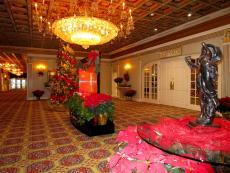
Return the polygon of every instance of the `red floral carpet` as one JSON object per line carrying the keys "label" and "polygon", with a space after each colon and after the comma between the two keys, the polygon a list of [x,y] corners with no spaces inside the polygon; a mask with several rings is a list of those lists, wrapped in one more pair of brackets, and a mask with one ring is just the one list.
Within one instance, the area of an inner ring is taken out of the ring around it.
{"label": "red floral carpet", "polygon": [[[94,137],[88,137],[80,132],[72,126],[69,120],[69,116],[67,111],[63,111],[51,109],[47,101],[25,101],[26,93],[23,91],[14,91],[10,92],[1,92],[0,97],[0,173],[39,173],[43,172],[54,173],[100,173],[109,172],[107,164],[107,158],[115,154],[116,146],[116,134],[98,136]],[[186,115],[196,114],[198,113],[190,110],[161,105],[158,105],[128,101],[123,101],[115,99],[115,120],[116,132],[129,126],[145,122],[156,122],[162,117],[168,116],[177,118]]]}

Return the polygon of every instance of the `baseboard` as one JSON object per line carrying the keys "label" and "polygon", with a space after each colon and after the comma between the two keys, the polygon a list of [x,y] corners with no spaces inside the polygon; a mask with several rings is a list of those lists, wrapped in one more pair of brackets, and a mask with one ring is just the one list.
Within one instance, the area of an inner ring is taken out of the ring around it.
{"label": "baseboard", "polygon": [[[27,97],[26,100],[31,100],[29,101],[34,100],[38,100],[34,97]],[[40,98],[40,100],[48,100],[50,98],[48,97],[44,97]]]}
{"label": "baseboard", "polygon": [[139,98],[134,98],[132,100],[137,102],[141,102],[143,101]]}

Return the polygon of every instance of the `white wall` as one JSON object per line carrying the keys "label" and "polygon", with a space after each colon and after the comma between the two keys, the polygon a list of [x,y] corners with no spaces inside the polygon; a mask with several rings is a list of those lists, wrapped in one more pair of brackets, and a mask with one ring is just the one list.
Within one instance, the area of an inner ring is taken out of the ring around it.
{"label": "white wall", "polygon": [[[55,70],[56,68],[56,56],[51,57],[46,55],[39,55],[37,56],[35,55],[31,57],[28,57],[27,68],[27,100],[34,100],[37,98],[33,97],[33,96],[32,92],[35,90],[42,90],[45,92],[41,99],[48,99],[50,96],[50,90],[44,87],[44,83],[48,81],[48,71]],[[46,66],[47,67],[45,71],[44,69],[44,75],[39,77],[38,72],[35,65],[42,64]]]}
{"label": "white wall", "polygon": [[100,65],[100,93],[102,93],[110,95],[112,94],[112,85],[111,80],[112,74],[111,76],[112,72],[112,66],[110,62],[108,62],[102,61]]}
{"label": "white wall", "polygon": [[[223,36],[222,36],[219,31],[217,34],[210,33],[209,35],[203,35],[193,39],[180,41],[180,42],[165,46],[159,47],[157,49],[150,51],[139,54],[132,53],[132,56],[128,56],[122,59],[120,59],[114,60],[113,64],[118,64],[119,68],[118,76],[122,76],[124,72],[124,68],[125,63],[129,63],[132,65],[132,69],[129,72],[131,80],[130,81],[130,85],[131,83],[133,89],[137,90],[136,100],[144,100],[140,97],[142,97],[142,90],[141,85],[142,81],[141,74],[144,68],[144,66],[154,61],[162,61],[160,60],[165,58],[158,55],[162,51],[175,48],[179,46],[180,48],[181,46],[181,55],[179,56],[197,55],[199,56],[201,52],[201,43],[203,42],[207,43],[212,44],[219,47],[223,52]],[[220,98],[222,96],[221,91],[222,84],[221,83],[223,79],[221,78],[221,74],[222,62],[221,62],[218,67],[219,67],[218,90],[218,94]],[[169,59],[173,59],[175,57],[166,57]],[[185,62],[185,66],[187,66],[186,64]]]}
{"label": "white wall", "polygon": [[[140,81],[141,77],[140,64],[141,63],[138,57],[131,57],[129,58],[124,60],[120,60],[116,62],[113,62],[112,65],[113,67],[117,67],[117,76],[123,78],[123,75],[127,72],[128,72],[130,79],[129,83],[131,85],[131,89],[133,89],[137,91],[136,96],[135,94],[134,99],[138,99],[142,96],[140,96],[141,93],[139,92],[141,85]],[[124,68],[126,64],[130,64],[131,66],[132,67],[128,70],[124,70],[126,69]],[[114,68],[113,70],[115,70]],[[113,80],[112,82],[114,82]]]}

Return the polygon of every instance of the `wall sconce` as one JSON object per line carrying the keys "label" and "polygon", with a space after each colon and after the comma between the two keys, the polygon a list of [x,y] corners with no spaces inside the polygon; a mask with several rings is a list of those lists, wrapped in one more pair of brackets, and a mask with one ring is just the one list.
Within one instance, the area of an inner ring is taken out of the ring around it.
{"label": "wall sconce", "polygon": [[45,69],[46,71],[46,66],[42,64],[38,64],[36,67],[37,71],[38,69],[38,74],[39,76],[43,76],[44,74]]}
{"label": "wall sconce", "polygon": [[125,63],[124,69],[127,70],[131,69],[131,66],[128,62],[126,65]]}
{"label": "wall sconce", "polygon": [[49,72],[50,76],[53,76],[57,73],[54,71],[50,71],[50,74]]}

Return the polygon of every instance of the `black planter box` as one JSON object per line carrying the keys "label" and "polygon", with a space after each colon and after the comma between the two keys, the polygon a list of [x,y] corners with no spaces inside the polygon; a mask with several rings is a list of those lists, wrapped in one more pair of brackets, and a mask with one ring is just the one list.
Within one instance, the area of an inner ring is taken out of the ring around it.
{"label": "black planter box", "polygon": [[71,123],[73,124],[74,128],[75,127],[80,131],[88,136],[94,136],[108,134],[114,133],[115,126],[114,125],[113,121],[108,120],[107,123],[108,124],[102,125],[95,125],[92,119],[91,121],[90,121],[86,123],[81,125],[78,123],[77,122],[75,116],[71,115],[70,116]]}

